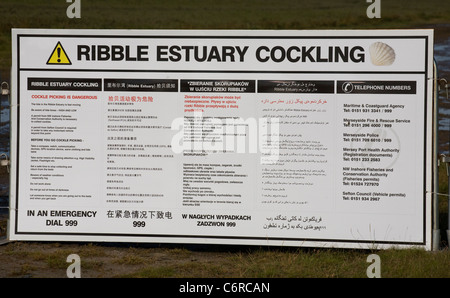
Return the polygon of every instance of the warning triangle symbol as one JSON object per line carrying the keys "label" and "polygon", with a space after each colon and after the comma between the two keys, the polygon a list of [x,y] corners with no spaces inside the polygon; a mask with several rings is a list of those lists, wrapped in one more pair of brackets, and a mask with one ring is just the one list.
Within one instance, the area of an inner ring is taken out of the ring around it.
{"label": "warning triangle symbol", "polygon": [[65,51],[60,42],[58,42],[50,56],[47,62],[47,65],[52,64],[59,64],[70,65],[72,64],[68,56]]}

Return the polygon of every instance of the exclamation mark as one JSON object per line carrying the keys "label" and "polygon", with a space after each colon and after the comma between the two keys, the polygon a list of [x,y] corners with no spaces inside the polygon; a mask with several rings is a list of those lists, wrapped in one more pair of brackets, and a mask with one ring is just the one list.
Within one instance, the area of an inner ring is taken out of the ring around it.
{"label": "exclamation mark", "polygon": [[61,61],[60,56],[61,52],[61,48],[59,46],[57,49],[57,53],[58,57],[57,62],[60,63]]}

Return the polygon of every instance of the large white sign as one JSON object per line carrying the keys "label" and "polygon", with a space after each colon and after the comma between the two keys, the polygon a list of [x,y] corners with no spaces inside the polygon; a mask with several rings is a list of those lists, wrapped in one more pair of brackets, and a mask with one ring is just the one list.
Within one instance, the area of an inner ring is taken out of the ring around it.
{"label": "large white sign", "polygon": [[415,246],[431,248],[431,218],[432,58],[433,32],[429,30],[327,31],[239,31],[55,30],[14,29],[12,33],[13,47],[13,94],[10,240],[163,242],[366,248],[410,247]]}

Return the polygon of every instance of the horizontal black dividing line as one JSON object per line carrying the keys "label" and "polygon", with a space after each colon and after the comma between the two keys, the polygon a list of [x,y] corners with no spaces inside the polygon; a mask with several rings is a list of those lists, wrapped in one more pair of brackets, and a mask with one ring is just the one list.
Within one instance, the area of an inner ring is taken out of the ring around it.
{"label": "horizontal black dividing line", "polygon": [[[427,39],[429,36],[352,36],[340,35],[332,36],[315,36],[293,35],[284,36],[282,35],[271,36],[243,35],[200,35],[202,34],[196,35],[112,35],[104,34],[100,35],[76,34],[31,34],[18,34],[18,38],[25,37],[43,37],[80,38],[128,38],[151,39],[381,39],[379,38],[388,39]],[[287,30],[277,30],[281,32],[287,32]],[[219,32],[222,30],[216,30]],[[241,31],[245,33],[245,30]]]}
{"label": "horizontal black dividing line", "polygon": [[51,236],[55,235],[62,236],[86,236],[93,237],[98,236],[122,238],[123,237],[150,238],[177,238],[181,239],[185,238],[187,239],[191,238],[196,239],[213,239],[246,240],[256,240],[279,241],[289,241],[312,242],[351,243],[356,244],[360,243],[369,244],[387,244],[410,245],[425,245],[425,241],[421,242],[412,242],[390,241],[359,240],[330,239],[321,239],[299,238],[275,237],[255,237],[233,236],[204,235],[180,235],[160,234],[162,235],[154,234],[124,234],[102,233],[67,233],[35,232],[17,232],[16,230],[15,234],[20,235],[46,235]]}
{"label": "horizontal black dividing line", "polygon": [[46,71],[53,72],[51,71],[76,72],[134,72],[141,73],[145,72],[154,73],[271,73],[294,74],[426,74],[426,71],[381,71],[377,72],[371,71],[283,71],[245,70],[163,70],[129,69],[73,69],[47,68],[43,69],[39,68],[19,68],[19,71]]}

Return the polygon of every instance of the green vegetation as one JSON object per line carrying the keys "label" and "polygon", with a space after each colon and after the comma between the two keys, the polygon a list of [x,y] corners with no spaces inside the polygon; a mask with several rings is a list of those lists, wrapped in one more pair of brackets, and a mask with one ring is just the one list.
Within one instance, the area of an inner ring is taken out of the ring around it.
{"label": "green vegetation", "polygon": [[0,261],[5,262],[5,257],[13,261],[8,275],[2,272],[1,276],[19,277],[23,276],[36,277],[65,277],[66,270],[69,265],[66,261],[68,255],[76,252],[81,258],[81,277],[151,278],[367,278],[366,270],[371,263],[366,260],[370,254],[377,254],[380,258],[380,270],[382,278],[450,278],[450,254],[448,250],[432,252],[416,249],[398,250],[394,249],[377,251],[363,250],[293,248],[209,246],[199,248],[191,245],[189,249],[178,245],[158,247],[134,244],[130,246],[118,245],[51,243],[46,244],[19,242],[0,247]]}

